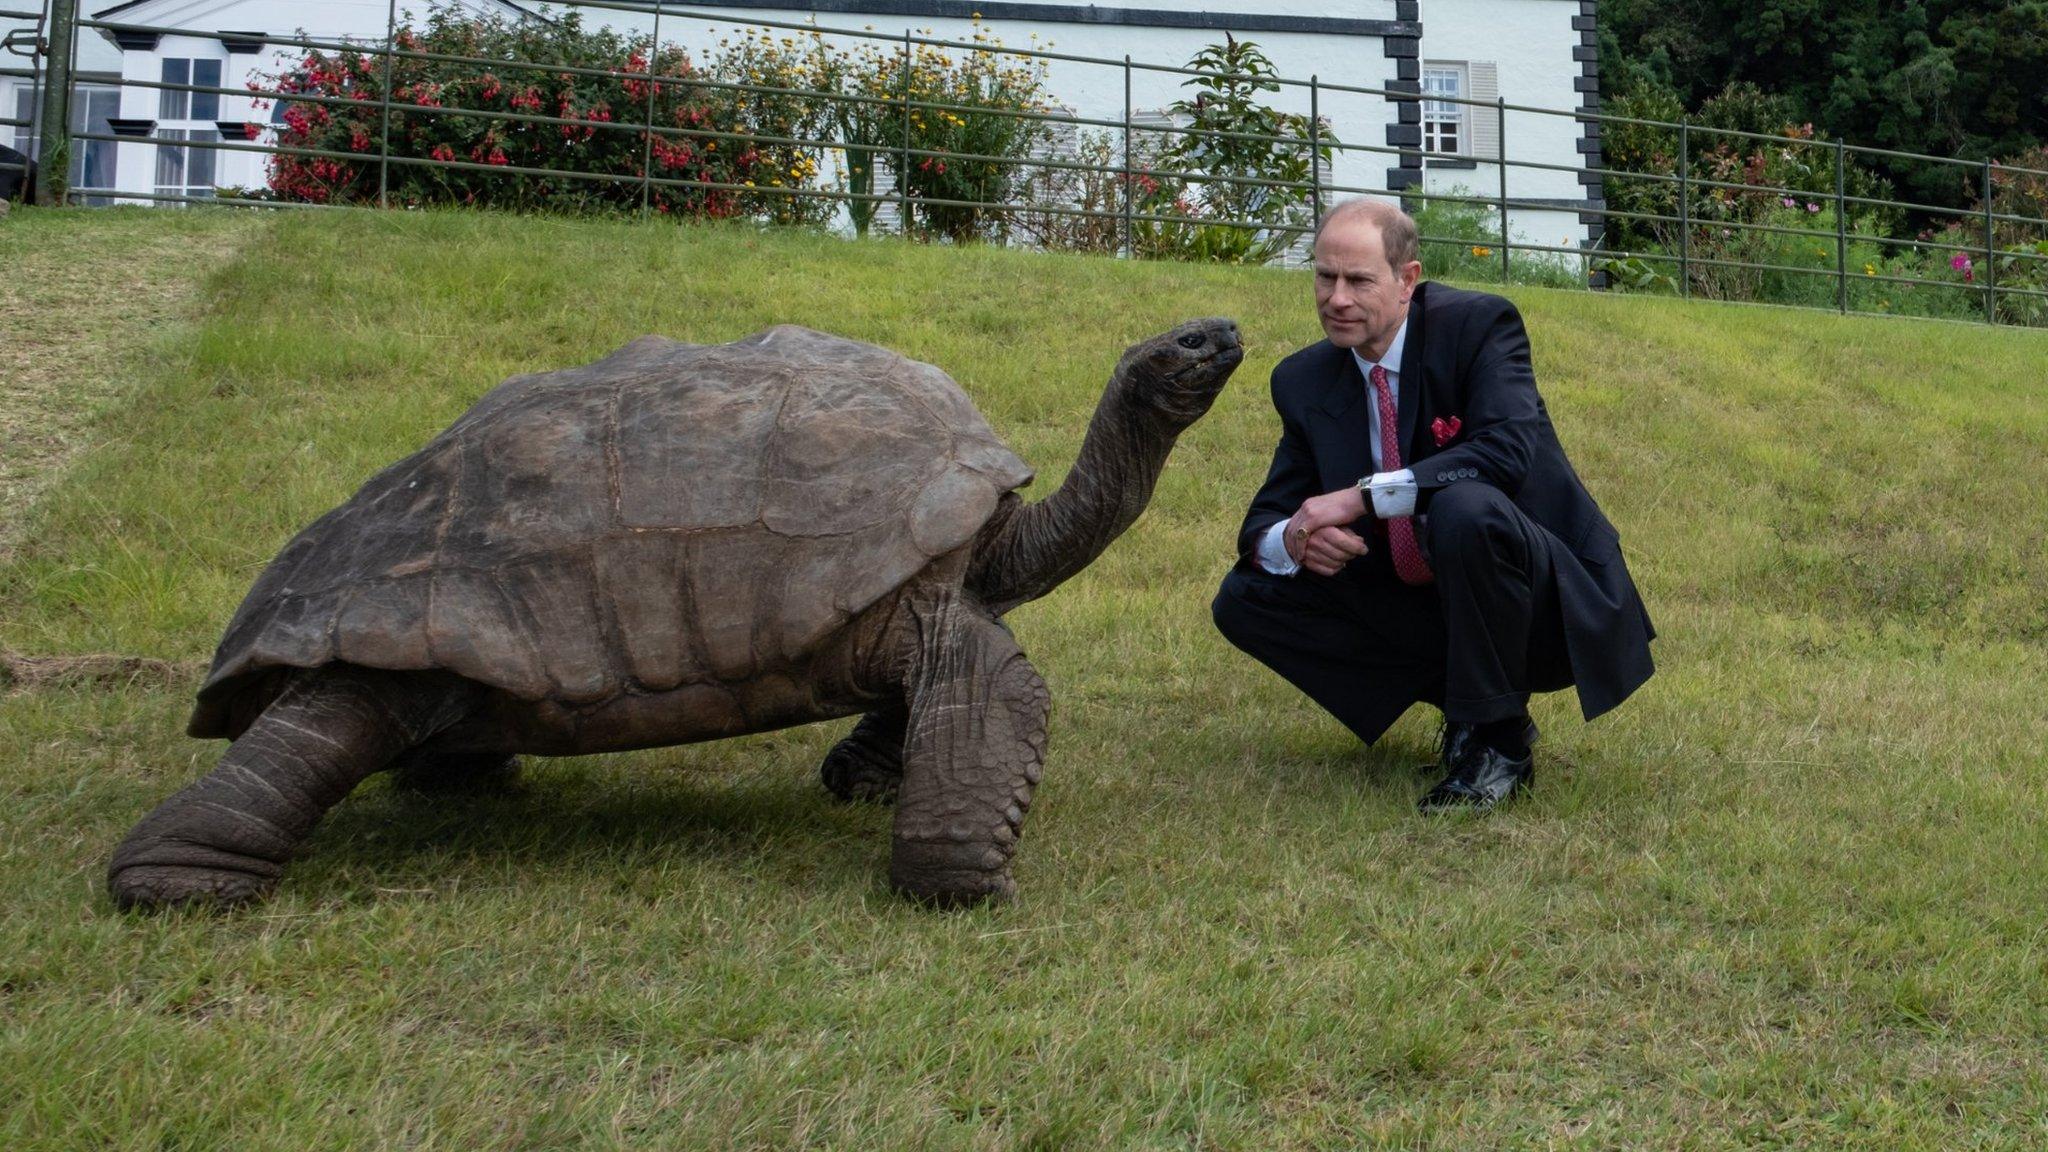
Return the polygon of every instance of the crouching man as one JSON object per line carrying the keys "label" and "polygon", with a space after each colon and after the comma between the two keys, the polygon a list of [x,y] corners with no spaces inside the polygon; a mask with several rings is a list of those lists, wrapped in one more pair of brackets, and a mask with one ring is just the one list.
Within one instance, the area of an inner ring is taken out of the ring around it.
{"label": "crouching man", "polygon": [[1370,744],[1414,702],[1428,702],[1442,710],[1441,779],[1419,802],[1423,812],[1490,807],[1532,781],[1534,727],[1526,711],[1530,694],[1575,686],[1587,720],[1617,706],[1652,675],[1652,626],[1622,559],[1618,535],[1569,465],[1535,385],[1527,336],[1517,310],[1504,298],[1423,282],[1414,220],[1389,203],[1361,198],[1338,205],[1322,220],[1313,249],[1316,310],[1327,339],[1291,355],[1273,371],[1270,390],[1283,427],[1268,476],[1252,503],[1238,537],[1239,559],[1213,602],[1214,620],[1226,639],[1294,684]]}

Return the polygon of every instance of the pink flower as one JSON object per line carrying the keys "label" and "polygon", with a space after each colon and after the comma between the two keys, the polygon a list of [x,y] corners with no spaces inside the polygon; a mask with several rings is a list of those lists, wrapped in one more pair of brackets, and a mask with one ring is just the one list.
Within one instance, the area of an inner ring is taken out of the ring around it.
{"label": "pink flower", "polygon": [[1790,208],[1795,206],[1795,201],[1789,197],[1781,197],[1781,205],[1785,207]]}
{"label": "pink flower", "polygon": [[1955,270],[1964,270],[1970,268],[1972,264],[1971,259],[1963,253],[1957,252],[1952,257],[1951,262],[1951,268]]}

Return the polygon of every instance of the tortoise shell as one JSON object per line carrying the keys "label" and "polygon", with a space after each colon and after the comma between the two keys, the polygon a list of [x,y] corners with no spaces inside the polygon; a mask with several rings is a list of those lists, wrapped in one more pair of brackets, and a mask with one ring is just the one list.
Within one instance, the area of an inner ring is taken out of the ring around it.
{"label": "tortoise shell", "polygon": [[644,336],[594,364],[506,380],[417,453],[377,473],[349,500],[298,534],[260,576],[227,628],[189,727],[194,736],[225,735],[276,691],[279,670],[341,662],[393,670],[447,670],[525,700],[585,707],[625,692],[658,692],[701,681],[737,682],[790,669],[851,618],[975,536],[1005,492],[1030,482],[1032,471],[1000,441],[955,382],[942,371],[877,346],[782,325],[726,345],[703,346]]}

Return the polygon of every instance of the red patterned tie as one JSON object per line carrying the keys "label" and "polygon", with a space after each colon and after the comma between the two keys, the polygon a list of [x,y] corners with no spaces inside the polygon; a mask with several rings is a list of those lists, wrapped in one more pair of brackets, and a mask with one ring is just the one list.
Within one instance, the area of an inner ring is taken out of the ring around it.
{"label": "red patterned tie", "polygon": [[[1386,521],[1391,557],[1398,577],[1411,586],[1433,583],[1433,573],[1422,554],[1415,536],[1412,517],[1393,517]],[[1397,472],[1403,467],[1398,438],[1398,417],[1385,367],[1376,364],[1371,369],[1370,382],[1374,391],[1379,419],[1381,450],[1380,471]]]}

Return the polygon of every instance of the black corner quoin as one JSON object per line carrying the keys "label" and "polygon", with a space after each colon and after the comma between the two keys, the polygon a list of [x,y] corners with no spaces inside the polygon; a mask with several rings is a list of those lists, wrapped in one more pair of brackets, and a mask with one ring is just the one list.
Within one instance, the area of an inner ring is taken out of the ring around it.
{"label": "black corner quoin", "polygon": [[[1605,235],[1604,186],[1597,170],[1603,167],[1601,123],[1590,115],[1599,113],[1601,106],[1598,77],[1597,0],[1580,0],[1571,27],[1579,33],[1579,41],[1573,57],[1580,63],[1580,76],[1574,85],[1581,97],[1579,112],[1587,116],[1581,120],[1582,134],[1576,146],[1585,166],[1578,178],[1586,197],[1578,222],[1586,228],[1587,248],[1596,247]],[[1603,288],[1607,285],[1605,272],[1594,272],[1589,279],[1590,287]]]}
{"label": "black corner quoin", "polygon": [[[1396,165],[1387,169],[1386,186],[1390,192],[1401,193],[1421,185],[1423,165],[1420,92],[1421,88],[1420,45],[1422,30],[1420,18],[1420,0],[1395,0],[1397,29],[1383,38],[1383,55],[1394,62],[1395,74],[1383,84],[1390,94],[1385,98],[1396,103],[1397,114],[1385,127],[1385,142],[1389,147],[1403,149]],[[1401,199],[1404,210],[1413,211],[1416,206],[1405,194]]]}

